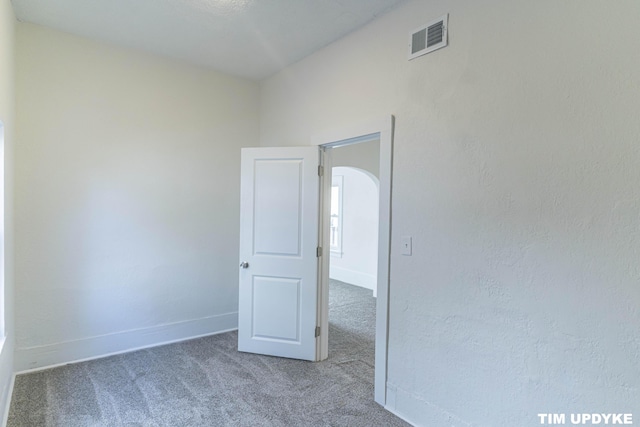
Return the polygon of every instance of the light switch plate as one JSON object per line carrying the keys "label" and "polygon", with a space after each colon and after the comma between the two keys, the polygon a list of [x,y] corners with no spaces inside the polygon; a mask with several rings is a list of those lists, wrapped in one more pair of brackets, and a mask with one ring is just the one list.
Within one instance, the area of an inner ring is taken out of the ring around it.
{"label": "light switch plate", "polygon": [[412,254],[412,237],[410,236],[402,236],[401,238],[402,252],[403,255],[411,256]]}

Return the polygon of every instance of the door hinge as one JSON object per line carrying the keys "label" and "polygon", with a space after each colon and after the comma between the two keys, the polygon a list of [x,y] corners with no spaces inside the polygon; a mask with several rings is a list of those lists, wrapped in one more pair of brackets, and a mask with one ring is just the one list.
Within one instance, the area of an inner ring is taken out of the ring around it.
{"label": "door hinge", "polygon": [[320,334],[321,328],[318,326],[316,326],[315,331],[315,336],[316,338],[320,336]]}
{"label": "door hinge", "polygon": [[317,257],[321,257],[322,255],[322,247],[317,247]]}
{"label": "door hinge", "polygon": [[322,177],[324,174],[324,167],[321,165],[319,165],[318,168],[318,176]]}

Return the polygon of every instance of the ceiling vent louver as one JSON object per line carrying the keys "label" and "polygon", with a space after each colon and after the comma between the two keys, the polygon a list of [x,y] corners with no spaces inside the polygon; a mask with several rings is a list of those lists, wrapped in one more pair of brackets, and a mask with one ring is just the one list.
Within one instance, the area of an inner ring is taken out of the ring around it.
{"label": "ceiling vent louver", "polygon": [[447,14],[411,32],[409,43],[409,54],[408,59],[410,60],[438,49],[447,46],[447,40],[448,14]]}

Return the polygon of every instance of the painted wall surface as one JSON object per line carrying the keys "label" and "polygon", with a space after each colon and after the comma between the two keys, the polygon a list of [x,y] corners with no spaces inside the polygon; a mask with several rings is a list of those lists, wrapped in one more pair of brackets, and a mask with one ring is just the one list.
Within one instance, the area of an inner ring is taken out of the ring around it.
{"label": "painted wall surface", "polygon": [[1,238],[5,241],[2,253],[4,260],[0,260],[0,280],[2,284],[0,299],[1,304],[0,311],[2,317],[0,320],[3,324],[4,339],[0,349],[0,410],[2,414],[8,406],[10,398],[8,394],[13,372],[13,358],[15,334],[14,329],[13,291],[14,286],[12,262],[13,258],[13,231],[12,224],[13,194],[12,189],[14,131],[14,107],[15,103],[14,80],[14,38],[16,21],[9,0],[0,0],[0,119],[4,136],[4,169],[4,205],[2,233]]}
{"label": "painted wall surface", "polygon": [[377,280],[378,231],[378,186],[375,177],[364,171],[350,167],[333,167],[332,176],[342,176],[343,203],[342,216],[342,255],[331,254],[330,267],[330,278],[373,290],[376,290]]}
{"label": "painted wall surface", "polygon": [[196,336],[237,327],[237,283],[239,211],[240,148],[258,143],[258,84],[134,51],[125,50],[30,24],[19,24],[17,32],[17,127],[19,145],[16,154],[16,253],[17,370],[30,368]]}
{"label": "painted wall surface", "polygon": [[332,164],[334,167],[343,166],[355,167],[366,171],[379,178],[380,146],[380,140],[373,140],[331,149]]}
{"label": "painted wall surface", "polygon": [[[640,420],[640,341],[638,331],[640,320],[640,143],[640,25],[640,3],[632,0],[488,1],[415,0],[261,83],[261,144],[266,146],[309,142],[312,135],[391,112],[395,117],[388,379],[388,407],[420,426],[494,426],[539,425],[538,412],[628,412]],[[408,32],[449,12],[449,47],[407,62]],[[413,256],[400,256],[402,235],[413,236]]]}

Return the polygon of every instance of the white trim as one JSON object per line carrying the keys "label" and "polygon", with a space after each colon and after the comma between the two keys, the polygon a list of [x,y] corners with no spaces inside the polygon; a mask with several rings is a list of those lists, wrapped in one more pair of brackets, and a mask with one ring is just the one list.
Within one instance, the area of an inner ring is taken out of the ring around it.
{"label": "white trim", "polygon": [[7,426],[10,408],[13,392],[16,377],[17,373],[13,373],[9,384],[6,398],[4,410],[3,409],[2,427],[6,427]]}
{"label": "white trim", "polygon": [[373,291],[375,297],[376,295],[376,289],[377,283],[376,276],[364,272],[333,265],[330,268],[330,278]]}
{"label": "white trim", "polygon": [[387,391],[388,401],[385,409],[407,422],[415,426],[426,425],[438,425],[469,426],[476,425],[462,418],[433,403],[425,400],[421,397],[413,393],[408,392],[389,382]]}
{"label": "white trim", "polygon": [[20,373],[38,371],[72,363],[76,363],[178,342],[226,332],[237,329],[238,316],[236,312],[226,314],[138,329],[64,342],[26,348],[19,348],[15,349],[14,368],[15,372]]}
{"label": "white trim", "polygon": [[394,415],[407,423],[412,426],[417,426],[405,417],[397,412],[395,409],[396,408],[391,408],[387,406],[385,406],[385,409]]}
{"label": "white trim", "polygon": [[385,115],[378,117],[361,121],[339,129],[334,129],[313,135],[311,138],[312,145],[337,147],[360,142],[364,142],[378,139],[378,134],[384,132],[393,130],[393,126],[394,116]]}
{"label": "white trim", "polygon": [[[320,258],[318,265],[318,278],[317,325],[320,326],[320,335],[317,339],[316,344],[316,361],[328,359],[328,308],[330,265],[330,257],[324,256]],[[319,246],[323,246],[330,241],[329,237],[330,227],[330,190],[332,182],[332,173],[324,173],[320,183],[320,191],[319,195],[320,203],[319,231],[318,242]],[[332,150],[320,145],[322,156],[322,166],[327,171],[331,171],[332,159]]]}
{"label": "white trim", "polygon": [[[379,228],[376,318],[375,358],[375,376],[374,381],[375,401],[385,407],[386,397],[388,341],[389,279],[391,229],[391,210],[394,116],[390,115],[356,123],[343,129],[333,130],[313,136],[311,140],[313,144],[326,148],[339,146],[376,139],[380,140],[379,201]],[[319,281],[319,298],[318,321],[322,331],[328,331],[328,285],[330,257],[322,257]],[[323,217],[321,227],[321,246],[328,238],[328,221],[329,217],[328,202],[329,192],[325,189],[331,185],[331,174],[325,173],[324,178],[324,190],[322,194],[323,206]],[[328,358],[328,333],[321,333],[318,348],[318,361]],[[328,171],[331,166],[331,150],[325,150],[324,167]]]}

